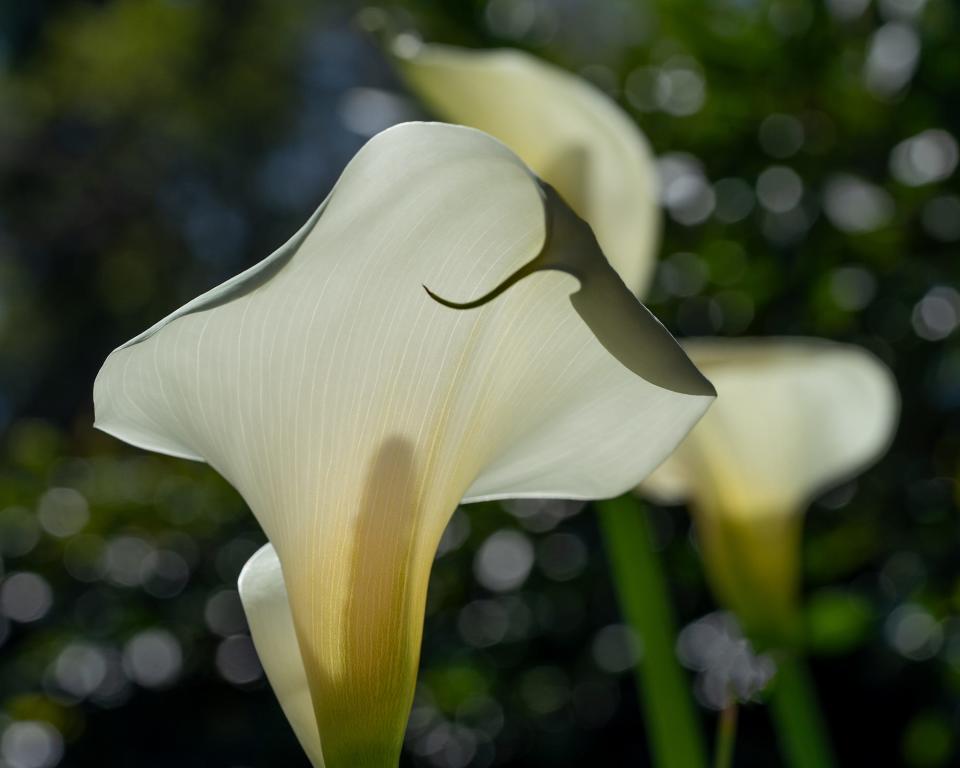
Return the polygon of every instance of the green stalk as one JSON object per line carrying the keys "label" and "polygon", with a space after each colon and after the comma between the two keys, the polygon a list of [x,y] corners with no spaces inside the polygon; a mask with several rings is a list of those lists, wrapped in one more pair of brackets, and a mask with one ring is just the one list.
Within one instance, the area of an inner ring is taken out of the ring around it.
{"label": "green stalk", "polygon": [[637,680],[655,764],[659,768],[703,768],[707,764],[703,738],[688,683],[675,655],[675,624],[666,583],[658,556],[653,547],[647,513],[638,500],[625,496],[617,499],[598,502],[596,505],[623,614],[642,642],[643,656],[636,668]]}
{"label": "green stalk", "polygon": [[715,747],[714,768],[732,768],[737,724],[738,709],[736,700],[732,698],[720,713],[718,718],[717,735]]}
{"label": "green stalk", "polygon": [[807,669],[802,659],[792,655],[778,660],[778,669],[771,694],[770,708],[786,763],[791,768],[833,768],[836,764],[825,725],[818,707],[815,691]]}

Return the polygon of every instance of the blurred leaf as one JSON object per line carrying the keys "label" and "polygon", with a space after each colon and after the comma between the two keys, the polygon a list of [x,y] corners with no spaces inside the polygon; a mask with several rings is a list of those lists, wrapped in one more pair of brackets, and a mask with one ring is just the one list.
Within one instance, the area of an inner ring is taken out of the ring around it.
{"label": "blurred leaf", "polygon": [[489,679],[478,668],[467,663],[452,663],[429,669],[424,679],[433,694],[440,712],[453,713],[463,704],[478,695],[486,694],[489,690]]}
{"label": "blurred leaf", "polygon": [[865,640],[875,619],[875,612],[869,600],[853,592],[837,589],[824,589],[809,595],[806,607],[806,631],[807,645],[811,652],[826,655],[838,655],[850,652]]}
{"label": "blurred leaf", "polygon": [[917,715],[909,722],[902,739],[902,752],[907,765],[917,768],[930,768],[946,765],[955,743],[954,730],[949,720],[940,712],[928,710]]}

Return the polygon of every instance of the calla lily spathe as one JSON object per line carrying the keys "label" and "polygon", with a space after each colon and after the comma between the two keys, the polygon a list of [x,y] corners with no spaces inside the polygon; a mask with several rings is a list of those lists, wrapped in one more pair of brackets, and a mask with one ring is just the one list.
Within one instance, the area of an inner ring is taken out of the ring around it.
{"label": "calla lily spathe", "polygon": [[[414,688],[428,577],[437,542],[459,501],[528,497],[596,498],[616,495],[632,487],[668,455],[711,403],[715,392],[661,325],[639,304],[609,266],[588,227],[506,147],[486,134],[466,127],[424,123],[399,125],[373,138],[351,161],[326,201],[293,239],[261,263],[185,306],[109,355],[95,383],[96,426],[139,447],[208,462],[240,491],[274,547],[251,560],[240,583],[253,635],[271,681],[314,764],[335,768],[396,766]],[[444,305],[483,297],[491,300],[469,311]]]}
{"label": "calla lily spathe", "polygon": [[395,49],[399,69],[411,89],[442,119],[484,130],[510,147],[538,176],[556,189],[577,215],[590,224],[606,257],[624,281],[638,296],[644,296],[655,269],[661,219],[658,198],[656,163],[649,143],[633,121],[613,100],[587,81],[519,50],[473,50],[434,44],[415,44],[405,38]]}
{"label": "calla lily spathe", "polygon": [[702,552],[712,584],[720,599],[735,610],[758,640],[790,643],[795,637],[802,513],[817,494],[859,473],[885,452],[896,426],[900,399],[891,373],[875,356],[858,347],[811,339],[791,338],[750,339],[693,339],[682,342],[687,352],[718,389],[718,401],[673,454],[642,484],[641,491],[663,503],[691,502]]}

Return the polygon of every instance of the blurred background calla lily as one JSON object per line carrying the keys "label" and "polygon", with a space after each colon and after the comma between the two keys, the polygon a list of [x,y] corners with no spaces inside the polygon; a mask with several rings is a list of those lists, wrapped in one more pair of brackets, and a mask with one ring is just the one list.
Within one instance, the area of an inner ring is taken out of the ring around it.
{"label": "blurred background calla lily", "polygon": [[698,540],[711,583],[720,600],[735,611],[755,640],[791,647],[800,641],[799,589],[802,516],[809,503],[819,494],[865,470],[884,453],[893,437],[899,413],[899,394],[889,369],[871,353],[855,346],[801,338],[701,339],[685,339],[683,346],[718,389],[718,403],[665,462],[641,485],[641,492],[662,503],[688,502],[694,514]]}
{"label": "blurred background calla lily", "polygon": [[[396,765],[416,682],[428,577],[440,537],[460,499],[608,497],[624,492],[664,459],[712,402],[714,391],[659,322],[634,298],[612,270],[588,228],[500,142],[470,127],[420,123],[397,126],[373,138],[350,163],[327,200],[290,242],[261,263],[185,306],[111,354],[97,378],[94,395],[98,428],[138,446],[211,464],[244,496],[277,552],[287,596],[327,767]],[[535,260],[572,265],[579,279],[551,270],[522,279],[501,297],[471,311],[454,310],[429,296],[424,284],[449,297],[476,299]],[[260,655],[289,654],[289,643],[265,642],[253,623]],[[267,675],[292,661],[265,659]],[[274,687],[286,698],[289,667]]]}
{"label": "blurred background calla lily", "polygon": [[537,175],[556,189],[579,216],[589,223],[611,265],[633,291],[642,297],[648,288],[656,262],[661,216],[657,195],[657,172],[652,150],[636,123],[608,96],[586,80],[518,49],[476,50],[418,42],[402,36],[391,45],[400,71],[411,89],[434,114],[450,122],[476,127],[498,138],[518,154]]}

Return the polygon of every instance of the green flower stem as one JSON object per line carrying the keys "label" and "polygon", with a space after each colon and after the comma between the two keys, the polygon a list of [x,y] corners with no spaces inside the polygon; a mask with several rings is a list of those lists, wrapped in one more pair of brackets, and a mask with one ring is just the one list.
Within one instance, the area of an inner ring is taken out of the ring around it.
{"label": "green flower stem", "polygon": [[637,666],[637,680],[655,764],[659,768],[703,768],[707,763],[702,733],[688,683],[675,655],[675,625],[666,583],[659,559],[653,547],[646,510],[635,498],[625,496],[617,499],[598,502],[597,508],[623,615],[643,643],[643,658]]}
{"label": "green flower stem", "polygon": [[714,761],[714,768],[732,768],[737,725],[738,707],[735,699],[732,699],[720,713],[718,719]]}
{"label": "green flower stem", "polygon": [[778,661],[778,669],[771,694],[770,708],[786,763],[791,768],[832,768],[836,766],[825,724],[818,707],[815,690],[803,659],[790,655]]}

